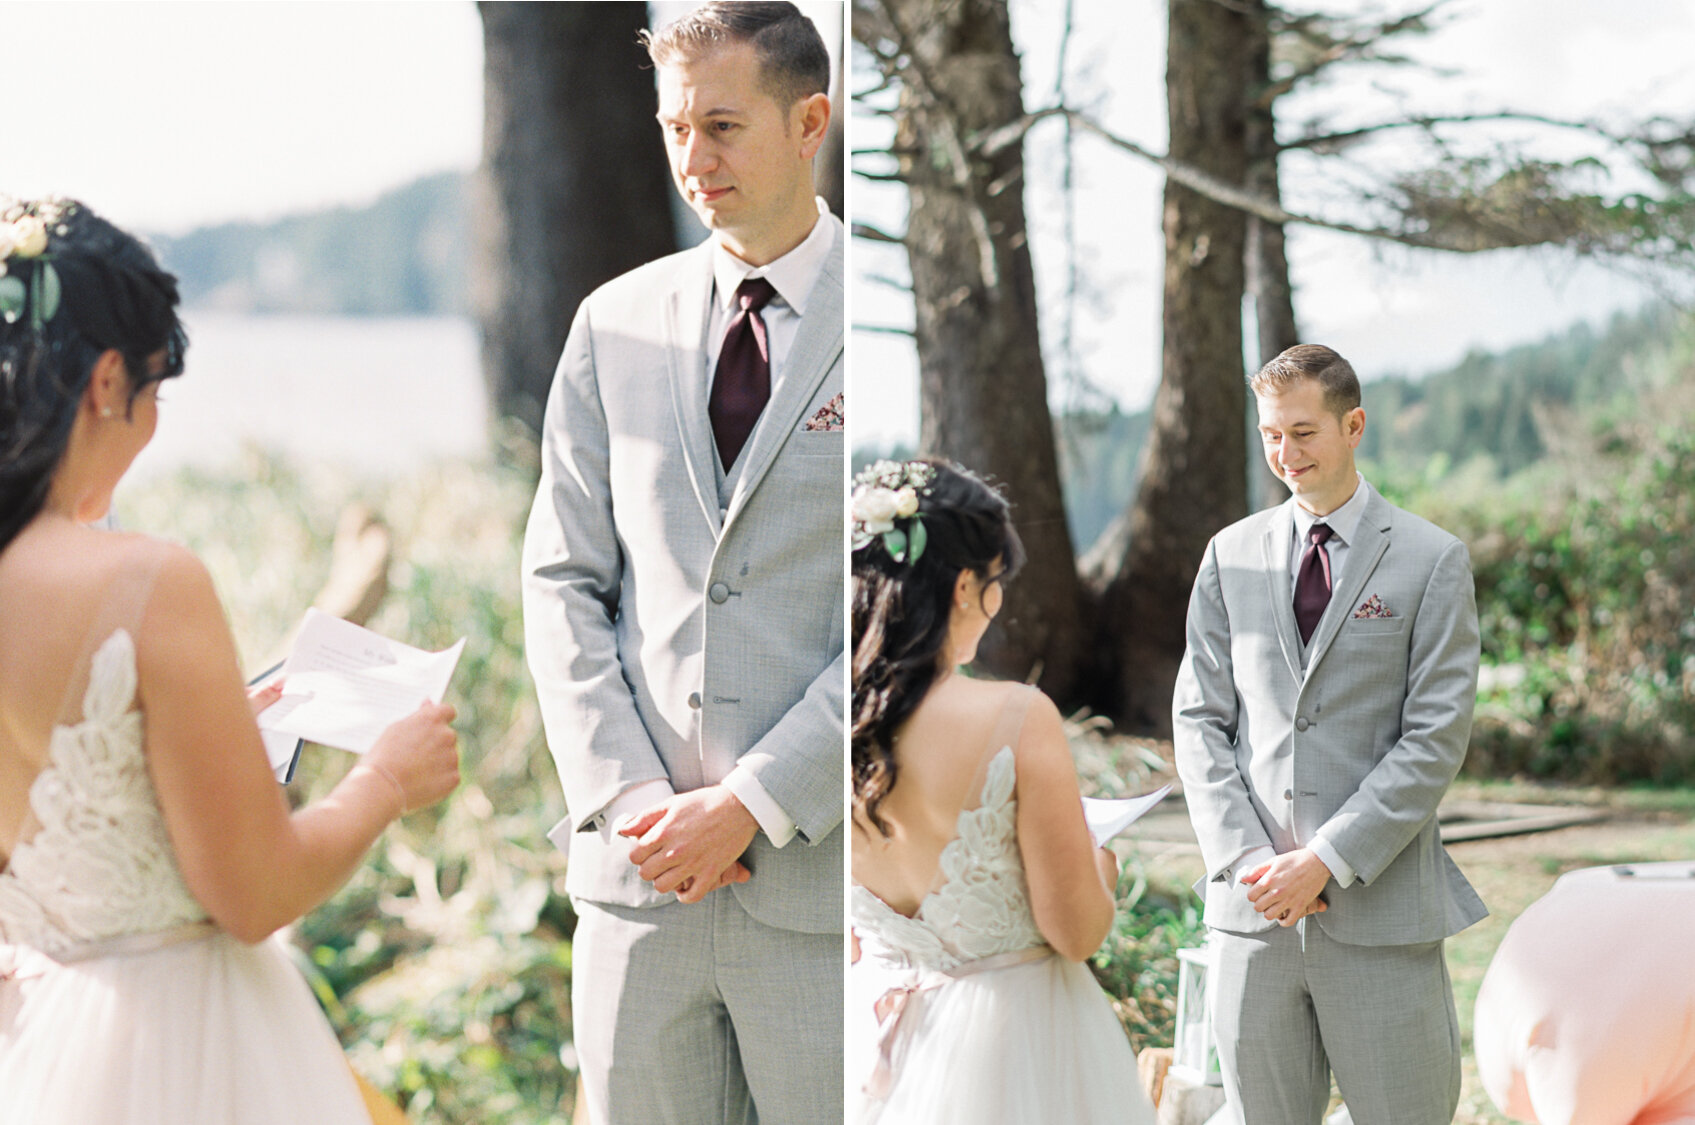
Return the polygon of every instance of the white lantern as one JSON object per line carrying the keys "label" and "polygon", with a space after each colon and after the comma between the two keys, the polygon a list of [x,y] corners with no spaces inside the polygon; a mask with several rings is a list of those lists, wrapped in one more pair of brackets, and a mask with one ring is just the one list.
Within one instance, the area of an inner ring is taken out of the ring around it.
{"label": "white lantern", "polygon": [[1193,1084],[1222,1085],[1222,1078],[1208,1004],[1208,974],[1212,961],[1211,945],[1196,949],[1179,949],[1178,954],[1180,964],[1179,973],[1175,1038],[1172,1073]]}

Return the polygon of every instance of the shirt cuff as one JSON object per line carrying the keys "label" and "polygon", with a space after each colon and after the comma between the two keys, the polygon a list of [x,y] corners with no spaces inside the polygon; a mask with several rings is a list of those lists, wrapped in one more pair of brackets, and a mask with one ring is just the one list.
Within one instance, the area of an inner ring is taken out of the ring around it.
{"label": "shirt cuff", "polygon": [[600,833],[603,842],[610,842],[611,835],[625,817],[638,813],[675,795],[675,791],[670,782],[664,779],[654,779],[635,784],[621,793],[602,809],[600,814],[589,823]]}
{"label": "shirt cuff", "polygon": [[1234,863],[1227,867],[1221,875],[1234,886],[1240,888],[1251,885],[1243,882],[1242,877],[1264,864],[1272,862],[1277,854],[1274,848],[1268,845],[1262,845],[1249,850],[1237,858]]}
{"label": "shirt cuff", "polygon": [[1339,887],[1345,888],[1351,885],[1357,877],[1357,873],[1336,851],[1334,847],[1321,835],[1315,835],[1306,847],[1327,867]]}
{"label": "shirt cuff", "polygon": [[797,831],[797,825],[780,807],[759,782],[752,772],[738,765],[720,783],[739,799],[752,815],[775,847],[781,848],[793,839]]}

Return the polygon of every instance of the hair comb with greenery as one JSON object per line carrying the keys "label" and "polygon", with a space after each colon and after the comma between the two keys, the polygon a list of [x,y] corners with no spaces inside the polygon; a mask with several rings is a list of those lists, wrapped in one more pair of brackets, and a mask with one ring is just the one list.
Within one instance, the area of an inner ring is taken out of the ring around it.
{"label": "hair comb with greenery", "polygon": [[[14,325],[28,313],[31,328],[38,332],[55,316],[60,304],[62,287],[48,251],[52,236],[69,233],[63,221],[71,212],[71,205],[59,200],[21,201],[0,197],[0,320]],[[27,282],[12,273],[9,263],[33,259],[36,263]]]}
{"label": "hair comb with greenery", "polygon": [[852,519],[853,549],[858,550],[879,538],[892,559],[897,562],[917,563],[927,544],[927,533],[919,514],[920,498],[929,495],[935,473],[932,466],[924,462],[879,460],[855,475],[851,509]]}

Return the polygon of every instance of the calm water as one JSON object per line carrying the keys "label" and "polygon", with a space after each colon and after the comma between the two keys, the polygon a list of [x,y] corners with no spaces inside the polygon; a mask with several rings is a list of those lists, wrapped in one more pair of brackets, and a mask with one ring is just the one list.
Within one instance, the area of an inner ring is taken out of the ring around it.
{"label": "calm water", "polygon": [[132,475],[142,479],[187,465],[212,468],[231,463],[249,442],[281,451],[298,462],[320,463],[368,475],[398,476],[440,459],[477,456],[486,449],[488,409],[478,363],[476,331],[471,321],[459,318],[386,319],[300,316],[255,316],[192,309],[184,315],[191,339],[185,374],[164,384],[157,436],[136,461]]}

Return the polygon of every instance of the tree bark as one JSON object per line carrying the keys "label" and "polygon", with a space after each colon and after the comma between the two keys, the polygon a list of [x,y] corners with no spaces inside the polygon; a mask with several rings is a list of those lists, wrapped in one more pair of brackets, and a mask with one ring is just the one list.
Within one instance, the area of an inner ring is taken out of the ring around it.
{"label": "tree bark", "polygon": [[[1284,225],[1256,215],[1247,216],[1246,284],[1252,300],[1257,331],[1258,361],[1261,366],[1300,342],[1287,257]],[[1250,191],[1281,206],[1275,119],[1275,96],[1271,75],[1271,39],[1262,4],[1256,2],[1251,60],[1254,89],[1246,120],[1248,163],[1246,186]],[[1250,505],[1257,509],[1273,506],[1288,498],[1287,489],[1270,471],[1257,446],[1255,409],[1250,401],[1247,412]]]}
{"label": "tree bark", "polygon": [[[1164,207],[1165,249],[1162,380],[1153,405],[1153,427],[1144,456],[1142,480],[1131,514],[1129,552],[1106,592],[1105,618],[1112,629],[1121,720],[1156,731],[1169,730],[1171,693],[1184,645],[1184,622],[1191,586],[1207,541],[1215,532],[1247,513],[1242,316],[1246,215],[1168,179]],[[1244,6],[1201,0],[1170,0],[1167,84],[1172,159],[1189,163],[1227,183],[1242,184],[1248,167],[1247,137],[1255,21]]]}
{"label": "tree bark", "polygon": [[676,248],[669,203],[671,189],[661,137],[653,119],[657,104],[652,71],[635,35],[648,22],[645,2],[602,3],[479,3],[485,46],[485,110],[483,164],[473,188],[476,259],[473,268],[472,304],[481,328],[483,368],[494,416],[516,423],[532,437],[539,435],[546,395],[572,319],[580,302],[599,284]]}
{"label": "tree bark", "polygon": [[844,57],[835,74],[830,95],[832,115],[827,135],[818,158],[817,190],[836,217],[846,222],[845,199],[845,130],[849,109],[845,94],[845,77],[846,61]]}
{"label": "tree bark", "polygon": [[1022,118],[1021,70],[1011,39],[1005,0],[960,0],[946,5],[916,0],[884,0],[879,11],[904,51],[895,148],[911,200],[904,241],[909,257],[915,305],[915,334],[920,365],[921,451],[955,461],[1005,485],[1029,559],[1021,578],[1008,588],[1004,610],[980,649],[980,662],[999,675],[1034,679],[1052,695],[1072,696],[1085,655],[1080,583],[1066,522],[1039,334],[1034,280],[1025,220],[1022,144],[1010,145],[988,158],[968,155],[969,140],[981,132]]}

